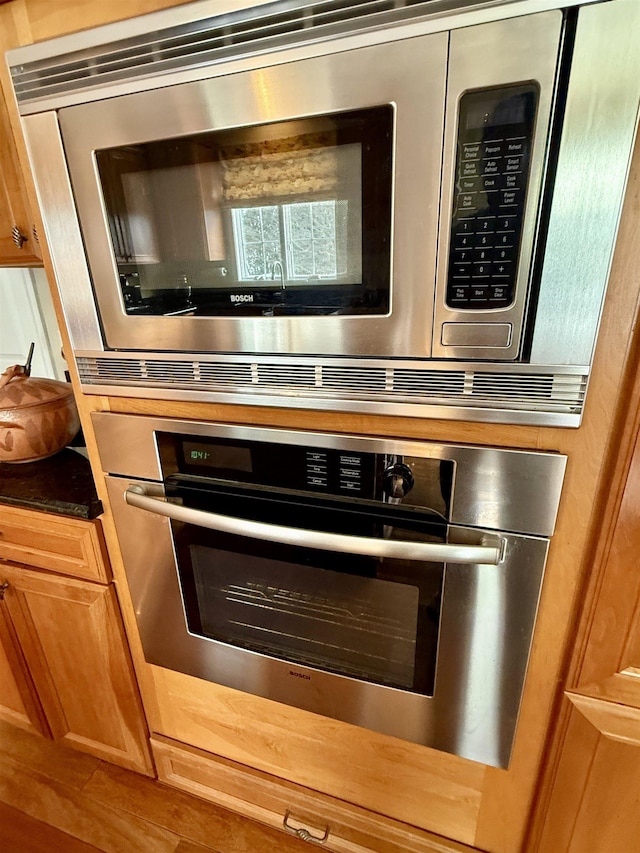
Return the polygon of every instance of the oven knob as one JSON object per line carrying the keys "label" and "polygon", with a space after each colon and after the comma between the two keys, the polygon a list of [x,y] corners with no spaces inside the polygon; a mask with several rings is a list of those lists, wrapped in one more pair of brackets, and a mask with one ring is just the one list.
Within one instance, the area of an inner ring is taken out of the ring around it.
{"label": "oven knob", "polygon": [[385,469],[383,476],[382,487],[384,494],[393,499],[400,499],[406,496],[412,490],[414,483],[414,479],[412,471],[407,465],[400,463],[396,463]]}

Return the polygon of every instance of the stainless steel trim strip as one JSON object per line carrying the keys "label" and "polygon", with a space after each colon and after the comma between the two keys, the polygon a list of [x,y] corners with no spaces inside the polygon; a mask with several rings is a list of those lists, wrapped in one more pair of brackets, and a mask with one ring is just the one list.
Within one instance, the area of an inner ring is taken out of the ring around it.
{"label": "stainless steel trim strip", "polygon": [[485,545],[475,546],[376,539],[300,529],[231,517],[185,507],[147,494],[144,486],[130,486],[125,493],[125,499],[128,504],[181,522],[219,531],[257,539],[336,552],[414,561],[432,561],[471,565],[498,565],[501,561],[502,547]]}
{"label": "stainless steel trim strip", "polygon": [[584,403],[588,379],[588,369],[566,367],[543,369],[525,365],[427,362],[403,360],[286,358],[195,355],[176,355],[172,358],[115,352],[93,357],[77,353],[77,365],[84,392],[96,394],[158,396],[167,399],[197,399],[236,403],[252,403],[298,407],[305,405],[331,410],[374,411],[417,416],[427,415],[451,418],[578,426]]}
{"label": "stainless steel trim strip", "polygon": [[637,125],[640,102],[640,4],[635,0],[617,0],[580,11],[548,231],[530,360],[539,364],[587,363],[591,360],[606,290]]}
{"label": "stainless steel trim strip", "polygon": [[[345,49],[390,39],[478,24],[601,0],[501,0],[466,2],[462,0],[398,0],[390,4],[375,1],[346,3],[338,10],[334,3],[281,1],[281,2],[226,3],[204,2],[158,12],[14,50],[8,58],[18,97],[34,101],[36,112],[69,104],[69,93],[79,101],[118,94],[118,85],[125,78],[130,86],[135,78],[143,89],[165,84],[168,71],[185,81],[184,71],[203,75],[203,66],[219,62],[206,37],[207,32],[225,31],[232,46],[224,48],[222,59],[237,58],[244,53],[265,54],[273,55],[278,49],[311,48],[316,54],[328,50]],[[233,30],[246,24],[258,26],[253,40],[248,32],[242,32],[233,44]],[[49,97],[46,91],[51,73],[61,79]],[[164,56],[163,44],[178,40],[178,46]],[[345,37],[363,37],[365,42],[344,44]],[[25,113],[34,111],[34,105],[23,104]],[[99,93],[87,92],[87,88],[99,88]],[[421,28],[409,33],[411,25]],[[139,55],[139,68],[133,67]],[[270,33],[265,39],[264,25]]]}

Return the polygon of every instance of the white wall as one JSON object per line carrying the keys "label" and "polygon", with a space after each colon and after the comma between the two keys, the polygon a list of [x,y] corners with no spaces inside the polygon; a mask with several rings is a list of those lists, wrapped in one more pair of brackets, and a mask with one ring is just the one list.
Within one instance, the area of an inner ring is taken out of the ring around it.
{"label": "white wall", "polygon": [[25,364],[31,341],[35,342],[31,373],[35,377],[45,377],[64,380],[65,364],[61,355],[62,345],[44,269],[18,269],[0,268],[0,373],[12,364]]}

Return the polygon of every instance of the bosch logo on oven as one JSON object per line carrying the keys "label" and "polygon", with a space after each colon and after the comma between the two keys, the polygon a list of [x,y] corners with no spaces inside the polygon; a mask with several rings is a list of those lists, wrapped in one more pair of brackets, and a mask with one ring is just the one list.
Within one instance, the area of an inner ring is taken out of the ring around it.
{"label": "bosch logo on oven", "polygon": [[230,301],[233,303],[252,303],[254,300],[254,294],[230,294]]}

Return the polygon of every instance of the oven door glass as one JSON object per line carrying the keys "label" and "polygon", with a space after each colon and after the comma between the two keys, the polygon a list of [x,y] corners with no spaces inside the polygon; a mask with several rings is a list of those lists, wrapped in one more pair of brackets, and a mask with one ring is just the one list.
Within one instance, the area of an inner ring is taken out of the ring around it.
{"label": "oven door glass", "polygon": [[96,151],[96,158],[126,314],[218,316],[263,316],[321,314],[385,314],[389,307],[393,107],[385,106],[245,128],[210,132]]}
{"label": "oven door glass", "polygon": [[[190,633],[297,664],[426,695],[433,696],[443,575],[443,564],[355,555],[264,541],[171,521],[187,623]],[[264,494],[235,496],[223,493],[184,501],[199,509],[276,524],[372,538],[444,542],[446,529],[442,523],[394,519],[389,511],[388,516],[316,503],[297,504]]]}

